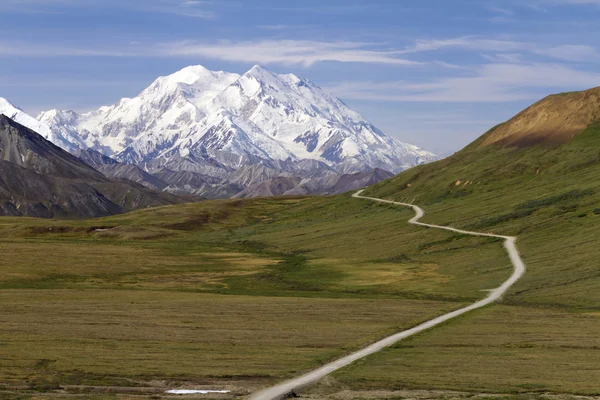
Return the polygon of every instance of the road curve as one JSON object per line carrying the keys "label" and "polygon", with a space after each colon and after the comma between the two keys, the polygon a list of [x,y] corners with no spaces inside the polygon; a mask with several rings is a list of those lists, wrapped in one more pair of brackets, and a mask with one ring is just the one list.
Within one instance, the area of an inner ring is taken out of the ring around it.
{"label": "road curve", "polygon": [[293,391],[297,391],[317,382],[324,377],[358,360],[380,351],[385,348],[389,347],[404,339],[434,327],[447,321],[469,312],[486,306],[501,299],[504,294],[524,275],[526,268],[521,258],[516,245],[517,238],[486,233],[475,232],[418,222],[426,214],[420,207],[410,204],[361,196],[363,189],[352,196],[355,198],[364,199],[378,202],[398,205],[413,208],[417,215],[408,222],[411,224],[430,228],[441,229],[467,235],[500,238],[505,240],[504,244],[514,268],[514,272],[511,277],[498,288],[490,292],[486,298],[471,305],[430,320],[415,327],[388,337],[354,353],[326,365],[302,376],[256,393],[250,396],[247,400],[281,400]]}

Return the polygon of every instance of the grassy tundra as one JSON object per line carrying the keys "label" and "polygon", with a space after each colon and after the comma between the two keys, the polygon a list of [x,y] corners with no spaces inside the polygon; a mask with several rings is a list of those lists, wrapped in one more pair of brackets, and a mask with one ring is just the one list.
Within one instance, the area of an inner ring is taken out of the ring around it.
{"label": "grassy tundra", "polygon": [[[33,396],[15,389],[51,390],[61,386],[77,392],[77,385],[161,388],[190,384],[226,386],[238,394],[294,376],[384,336],[484,296],[484,290],[496,287],[510,275],[510,264],[499,242],[407,225],[412,211],[343,196],[332,197],[245,200],[201,203],[146,210],[115,217],[86,221],[58,221],[0,218],[0,246],[4,256],[0,261],[0,380],[7,396]],[[594,126],[565,145],[507,149],[473,146],[440,163],[417,168],[369,189],[366,195],[401,200],[414,200],[427,211],[426,222],[519,236],[519,246],[529,269],[525,277],[504,300],[504,305],[485,308],[411,339],[338,372],[314,393],[317,399],[340,390],[371,391],[410,389],[460,390],[509,394],[548,392],[600,395],[600,305],[597,228],[600,221],[600,131]]]}

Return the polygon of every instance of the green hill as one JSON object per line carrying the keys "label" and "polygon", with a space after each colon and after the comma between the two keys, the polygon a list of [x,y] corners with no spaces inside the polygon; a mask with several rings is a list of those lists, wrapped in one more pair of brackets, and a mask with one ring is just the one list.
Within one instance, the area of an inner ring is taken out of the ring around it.
{"label": "green hill", "polygon": [[600,135],[598,89],[589,91],[551,96],[526,110],[511,120],[494,128],[463,150],[444,160],[412,169],[391,179],[368,188],[364,195],[417,203],[427,211],[425,222],[519,236],[518,244],[528,268],[526,276],[503,301],[503,305],[479,312],[413,339],[336,374],[338,380],[352,389],[424,388],[516,393],[525,392],[556,392],[600,394],[599,344],[594,333],[600,328],[600,193]]}
{"label": "green hill", "polygon": [[[386,181],[368,188],[365,195],[414,202],[427,209],[427,219],[438,223],[478,230],[518,235],[521,249],[530,266],[528,276],[508,300],[512,302],[555,304],[584,307],[600,306],[600,297],[588,290],[600,284],[600,271],[596,272],[600,240],[597,229],[600,224],[600,124],[595,121],[565,143],[559,144],[552,140],[525,145],[486,144],[505,124],[494,128],[465,149],[440,162],[415,168]],[[558,95],[561,103],[573,96],[577,101],[581,93]],[[511,137],[518,137],[520,132],[513,132]]]}

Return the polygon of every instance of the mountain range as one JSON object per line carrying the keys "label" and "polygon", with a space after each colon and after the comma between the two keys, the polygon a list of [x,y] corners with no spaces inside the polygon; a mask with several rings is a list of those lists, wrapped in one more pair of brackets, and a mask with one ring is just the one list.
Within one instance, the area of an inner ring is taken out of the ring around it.
{"label": "mountain range", "polygon": [[363,180],[365,176],[352,180],[354,174],[370,174],[370,179],[381,175],[380,170],[395,174],[411,167],[437,160],[433,154],[389,137],[341,101],[311,82],[292,74],[279,75],[257,65],[243,75],[210,71],[201,66],[191,66],[168,76],[160,77],[134,98],[124,98],[114,105],[81,114],[74,111],[50,110],[33,118],[5,100],[0,100],[0,112],[27,126],[66,151],[85,158],[95,168],[110,176],[130,179],[157,189],[175,193],[187,193],[216,198],[238,195],[250,187],[277,178],[287,178],[293,193],[316,194],[309,189],[318,187],[318,194],[334,193],[346,189],[340,182]]}
{"label": "mountain range", "polygon": [[135,209],[165,205],[184,202],[186,199],[166,193],[154,191],[128,180],[120,180],[108,178],[78,158],[56,146],[34,131],[18,123],[4,115],[0,115],[0,216],[59,217],[96,217],[116,214]]}

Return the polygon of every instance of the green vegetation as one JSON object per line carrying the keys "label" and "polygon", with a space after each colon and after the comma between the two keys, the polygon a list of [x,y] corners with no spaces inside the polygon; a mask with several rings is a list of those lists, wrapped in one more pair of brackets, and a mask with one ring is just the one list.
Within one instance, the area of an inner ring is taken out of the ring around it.
{"label": "green vegetation", "polygon": [[[406,224],[412,211],[357,200],[347,197],[210,202],[149,210],[104,219],[76,222],[8,219],[0,220],[0,236],[9,237],[0,246],[6,257],[0,260],[0,289],[105,289],[172,290],[234,295],[339,298],[388,298],[469,301],[479,298],[481,287],[492,287],[510,275],[509,263],[496,240],[470,238],[434,230],[422,236],[422,229]],[[477,260],[471,255],[474,247],[480,250],[480,256],[490,261],[485,269],[464,260]]]}
{"label": "green vegetation", "polygon": [[[149,386],[175,382],[229,384],[241,393],[306,371],[383,336],[484,296],[509,276],[511,267],[499,240],[470,237],[408,225],[412,210],[341,196],[332,197],[241,200],[192,204],[144,210],[114,217],[85,221],[58,221],[0,218],[0,325],[0,381],[43,391],[66,385]],[[527,148],[478,148],[476,144],[440,163],[416,168],[369,189],[367,195],[419,203],[427,211],[426,222],[520,236],[518,243],[528,267],[527,275],[504,300],[504,306],[492,306],[449,323],[360,362],[334,375],[339,386],[359,390],[429,389],[483,391],[511,395],[534,392],[600,393],[599,344],[592,333],[600,331],[600,280],[597,232],[600,215],[600,126],[594,126],[562,147],[541,144]]]}
{"label": "green vegetation", "polygon": [[[600,305],[600,293],[589,288],[598,286],[597,260],[600,253],[597,238],[598,215],[595,211],[600,203],[600,162],[589,164],[588,160],[600,160],[600,126],[594,125],[570,142],[555,149],[542,145],[522,149],[470,148],[440,163],[414,169],[391,180],[368,189],[368,195],[398,199],[413,198],[427,210],[426,221],[519,236],[519,245],[529,269],[526,277],[506,300],[512,304],[595,308]],[[441,203],[436,200],[440,197],[451,197],[451,192],[463,190],[469,193],[459,199],[449,199]],[[582,162],[588,166],[581,169]],[[413,182],[409,188],[407,182]]]}
{"label": "green vegetation", "polygon": [[587,395],[599,395],[600,369],[597,364],[600,341],[597,334],[600,323],[600,313],[573,313],[561,310],[510,306],[496,306],[469,314],[438,329],[404,341],[393,348],[354,365],[333,376],[338,381],[355,390],[398,389],[467,389],[474,392],[501,393],[520,393],[539,392],[572,393]]}
{"label": "green vegetation", "polygon": [[[421,230],[406,223],[411,211],[342,197],[209,202],[145,210],[121,216],[87,221],[56,221],[10,218],[0,219],[0,249],[5,257],[0,258],[0,344],[0,383],[42,391],[81,385],[121,387],[188,384],[212,382],[218,387],[231,384],[240,393],[299,374],[392,333],[482,297],[481,288],[493,287],[510,275],[508,263],[497,241],[457,236],[434,230],[423,236]],[[480,269],[473,251],[476,247],[488,264]]]}
{"label": "green vegetation", "polygon": [[0,379],[3,383],[16,385],[26,383],[29,388],[37,390],[55,389],[60,385],[112,386],[148,386],[148,382],[157,379],[166,379],[199,382],[206,378],[236,381],[253,380],[266,383],[294,375],[352,349],[358,348],[398,329],[408,327],[454,306],[436,302],[411,301],[281,298],[208,295],[171,291],[117,290],[5,290],[0,293],[0,312],[2,355],[0,362]]}
{"label": "green vegetation", "polygon": [[598,237],[600,193],[600,126],[592,125],[585,132],[560,147],[541,144],[525,148],[477,147],[477,143],[448,159],[435,164],[416,168],[368,189],[365,195],[416,202],[428,212],[424,221],[457,227],[519,236],[518,244],[528,268],[527,274],[504,300],[505,306],[490,307],[449,323],[443,327],[411,339],[394,348],[371,357],[334,375],[340,385],[356,390],[420,388],[482,391],[495,393],[546,392],[600,394],[599,344],[594,333],[600,331],[600,282]]}

